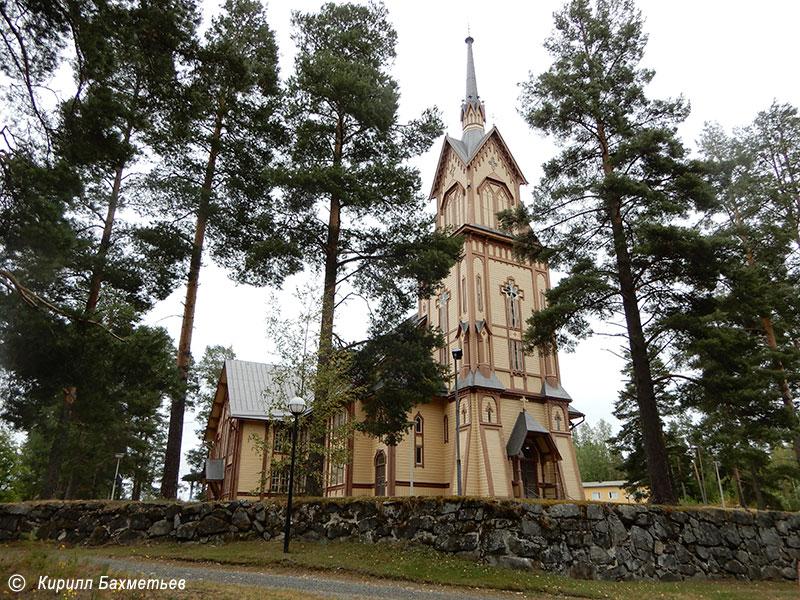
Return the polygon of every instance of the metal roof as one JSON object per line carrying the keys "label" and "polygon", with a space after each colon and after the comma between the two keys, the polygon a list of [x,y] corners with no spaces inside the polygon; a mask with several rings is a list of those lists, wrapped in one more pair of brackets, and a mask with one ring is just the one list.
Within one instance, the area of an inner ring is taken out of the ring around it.
{"label": "metal roof", "polygon": [[583,487],[587,488],[596,487],[623,487],[627,485],[627,481],[621,480],[608,480],[604,481],[598,481],[582,482]]}
{"label": "metal roof", "polygon": [[230,359],[225,361],[225,368],[230,413],[233,418],[267,419],[292,417],[290,413],[284,408],[289,400],[299,393],[299,379],[296,374],[289,372],[284,368],[269,364]]}
{"label": "metal roof", "polygon": [[542,384],[541,394],[546,397],[562,399],[571,401],[572,399],[560,383],[556,382],[555,385],[550,384],[546,379]]}

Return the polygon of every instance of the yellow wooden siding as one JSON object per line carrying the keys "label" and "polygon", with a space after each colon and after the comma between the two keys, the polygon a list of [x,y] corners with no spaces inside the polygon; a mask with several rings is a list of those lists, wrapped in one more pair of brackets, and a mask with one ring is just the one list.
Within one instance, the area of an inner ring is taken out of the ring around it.
{"label": "yellow wooden siding", "polygon": [[571,499],[582,500],[583,491],[579,475],[573,461],[574,451],[571,439],[560,435],[554,435],[553,438],[562,457],[561,467],[566,487],[566,493]]}
{"label": "yellow wooden siding", "polygon": [[508,493],[509,483],[507,477],[506,468],[507,458],[506,449],[502,441],[499,429],[492,427],[485,427],[484,430],[486,441],[486,446],[490,469],[491,479],[495,497],[507,497]]}
{"label": "yellow wooden siding", "polygon": [[242,442],[239,466],[239,476],[236,491],[247,492],[258,494],[261,483],[261,473],[263,462],[263,455],[261,449],[251,438],[252,435],[257,435],[259,439],[263,439],[265,426],[263,421],[242,421]]}
{"label": "yellow wooden siding", "polygon": [[497,369],[503,369],[507,370],[510,369],[508,338],[504,336],[492,335],[492,340],[494,356],[494,364]]}

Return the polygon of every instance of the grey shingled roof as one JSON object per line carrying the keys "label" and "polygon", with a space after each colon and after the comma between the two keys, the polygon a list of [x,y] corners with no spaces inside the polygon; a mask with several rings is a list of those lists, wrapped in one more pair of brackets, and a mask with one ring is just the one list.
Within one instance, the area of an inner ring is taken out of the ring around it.
{"label": "grey shingled roof", "polygon": [[[507,446],[507,456],[518,456],[528,435],[532,434],[544,442],[544,446],[553,454],[557,460],[561,459],[560,455],[549,431],[542,426],[530,413],[524,411],[519,414],[511,433]],[[540,452],[546,449],[539,445]]]}
{"label": "grey shingled roof", "polygon": [[290,413],[283,409],[287,402],[299,392],[299,382],[296,377],[289,376],[282,380],[285,370],[269,364],[238,360],[226,360],[225,364],[230,412],[233,418],[266,419],[291,417]]}
{"label": "grey shingled roof", "polygon": [[560,383],[556,382],[555,385],[551,385],[550,383],[545,380],[542,386],[541,394],[547,397],[553,398],[557,398],[566,400],[570,401],[573,399],[571,397],[561,385]]}

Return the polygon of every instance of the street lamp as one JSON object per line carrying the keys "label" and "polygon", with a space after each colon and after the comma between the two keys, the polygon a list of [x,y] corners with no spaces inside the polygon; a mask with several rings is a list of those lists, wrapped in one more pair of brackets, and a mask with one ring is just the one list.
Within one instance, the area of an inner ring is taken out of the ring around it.
{"label": "street lamp", "polygon": [[306,403],[304,399],[300,397],[294,397],[288,404],[288,410],[294,417],[292,444],[289,485],[286,515],[284,541],[284,553],[289,553],[289,548],[290,529],[292,506],[296,446],[299,417],[306,411]]}
{"label": "street lamp", "polygon": [[117,459],[115,473],[112,488],[111,495],[109,499],[112,500],[114,499],[120,463],[121,459],[124,457],[124,453],[116,453],[115,458]]}
{"label": "street lamp", "polygon": [[462,358],[463,353],[461,348],[452,350],[452,355],[454,360],[455,372],[455,423],[456,445],[457,486],[457,495],[461,497],[462,493],[461,459],[460,450],[460,427],[459,406],[458,383],[458,360]]}

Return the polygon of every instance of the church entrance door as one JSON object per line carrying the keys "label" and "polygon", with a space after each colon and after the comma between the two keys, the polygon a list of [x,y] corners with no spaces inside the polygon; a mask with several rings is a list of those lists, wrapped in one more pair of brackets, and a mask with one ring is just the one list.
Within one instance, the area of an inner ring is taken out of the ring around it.
{"label": "church entrance door", "polygon": [[538,461],[535,459],[522,458],[520,462],[521,472],[525,498],[539,498],[538,489],[538,478],[537,474],[538,468]]}
{"label": "church entrance door", "polygon": [[386,466],[386,458],[384,452],[380,450],[375,457],[375,496],[386,496],[386,478],[385,474]]}

